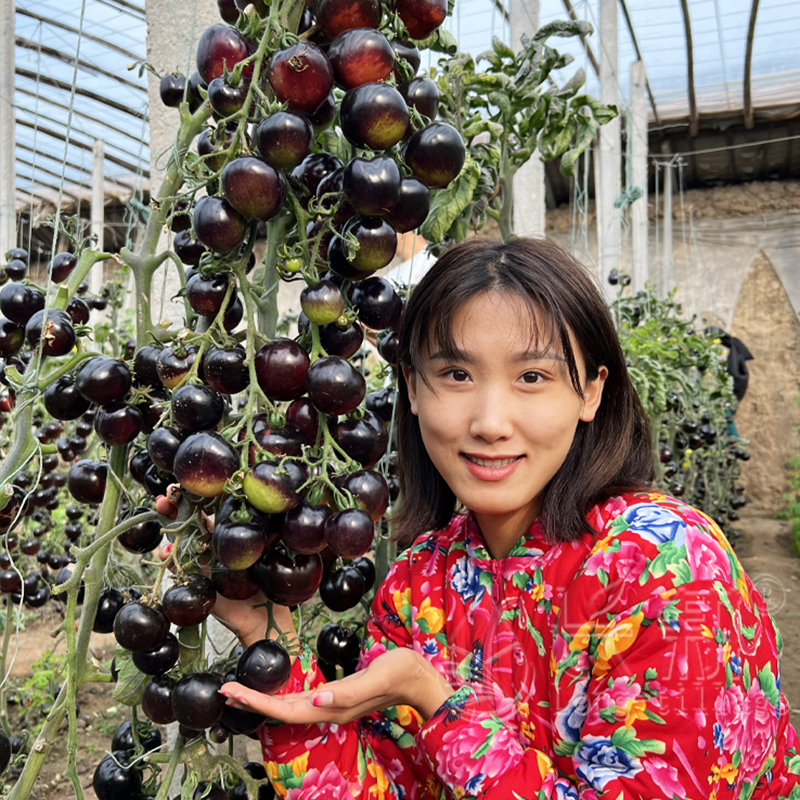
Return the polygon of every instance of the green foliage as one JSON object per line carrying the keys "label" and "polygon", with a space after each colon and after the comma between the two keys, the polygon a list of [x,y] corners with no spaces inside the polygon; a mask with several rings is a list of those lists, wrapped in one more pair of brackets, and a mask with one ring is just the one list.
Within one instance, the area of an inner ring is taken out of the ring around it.
{"label": "green foliage", "polygon": [[53,704],[58,690],[57,676],[62,676],[64,667],[62,655],[58,657],[50,650],[46,650],[41,657],[31,665],[31,675],[15,690],[21,715],[27,728],[31,729],[34,735],[38,734],[44,724],[46,716]]}
{"label": "green foliage", "polygon": [[612,308],[618,323],[620,338],[628,363],[630,375],[650,420],[656,459],[656,487],[670,494],[683,497],[717,522],[731,540],[740,534],[729,524],[739,518],[736,510],[744,504],[743,489],[738,483],[738,460],[748,458],[744,441],[736,435],[732,416],[736,408],[731,379],[726,370],[727,353],[717,340],[696,329],[694,319],[684,320],[681,306],[674,301],[674,292],[665,300],[660,300],[649,290],[631,297],[617,300]]}
{"label": "green foliage", "polygon": [[[788,462],[789,474],[788,481],[790,490],[783,495],[787,503],[786,508],[776,514],[776,519],[790,520],[793,545],[796,552],[800,554],[800,454]],[[800,404],[800,395],[796,400]],[[800,426],[798,426],[798,435],[800,435]]]}

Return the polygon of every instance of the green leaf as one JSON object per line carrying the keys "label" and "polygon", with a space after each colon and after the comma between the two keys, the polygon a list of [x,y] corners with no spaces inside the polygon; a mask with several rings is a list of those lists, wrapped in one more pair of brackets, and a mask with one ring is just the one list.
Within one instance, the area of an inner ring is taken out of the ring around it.
{"label": "green leaf", "polygon": [[569,98],[576,94],[578,90],[582,87],[586,80],[586,74],[584,68],[579,68],[572,78],[556,92],[556,97]]}
{"label": "green leaf", "polygon": [[762,669],[757,672],[757,677],[760,688],[769,701],[776,709],[780,709],[780,692],[776,684],[775,678],[770,669],[769,665],[765,665]]}
{"label": "green leaf", "polygon": [[587,21],[575,20],[556,20],[539,28],[534,37],[534,41],[543,42],[551,36],[566,37],[585,35],[590,35],[594,30],[593,26]]}
{"label": "green leaf", "polygon": [[574,145],[562,156],[560,164],[560,172],[565,176],[569,177],[574,176],[575,164],[580,156],[591,144],[596,135],[597,125],[588,107],[582,107],[577,114],[577,127]]}
{"label": "green leaf", "polygon": [[634,729],[622,727],[614,731],[610,738],[612,744],[628,754],[635,757],[640,757],[649,752],[659,753],[664,753],[666,748],[663,741],[653,740],[638,740]]}
{"label": "green leaf", "polygon": [[458,43],[453,34],[439,26],[430,36],[423,40],[415,41],[419,50],[428,49],[436,52],[440,52],[452,56],[458,52]]}
{"label": "green leaf", "polygon": [[744,688],[749,691],[752,682],[750,672],[749,660],[743,659],[744,663],[742,677]]}
{"label": "green leaf", "polygon": [[488,119],[484,118],[480,118],[466,127],[462,131],[462,137],[468,141],[483,132],[488,132],[492,140],[497,140],[502,136],[503,130],[503,126]]}
{"label": "green leaf", "polygon": [[495,53],[502,58],[507,58],[514,59],[515,55],[514,51],[500,39],[496,36],[492,36],[492,46]]}
{"label": "green leaf", "polygon": [[645,670],[645,681],[655,680],[658,676],[658,671],[654,668],[650,667]]}
{"label": "green leaf", "polygon": [[480,169],[467,151],[464,165],[460,173],[447,187],[437,191],[432,201],[430,211],[426,220],[420,228],[421,235],[430,242],[437,243],[442,241],[452,225],[462,213],[473,201],[473,195],[480,178]]}
{"label": "green leaf", "polygon": [[144,689],[150,678],[138,670],[133,663],[131,653],[117,644],[115,651],[115,663],[119,674],[113,694],[114,700],[129,706],[140,705]]}

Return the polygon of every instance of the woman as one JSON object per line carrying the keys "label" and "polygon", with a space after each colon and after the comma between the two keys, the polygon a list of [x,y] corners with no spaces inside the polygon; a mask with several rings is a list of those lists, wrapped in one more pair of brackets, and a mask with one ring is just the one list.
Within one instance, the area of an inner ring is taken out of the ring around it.
{"label": "woman", "polygon": [[[505,244],[475,240],[452,248],[425,276],[408,302],[400,337],[402,375],[398,414],[403,505],[393,524],[398,536],[409,545],[376,594],[357,673],[326,685],[308,649],[296,659],[288,686],[271,698],[231,682],[222,688],[230,704],[270,716],[260,731],[269,776],[282,797],[299,798],[546,798],[799,797],[797,741],[779,686],[779,638],[764,604],[715,523],[680,501],[649,491],[653,461],[646,417],[630,382],[612,320],[597,289],[579,264],[549,242],[517,239]],[[218,610],[248,644],[264,636],[264,611],[229,603]],[[279,626],[293,631],[289,610],[280,608]]]}

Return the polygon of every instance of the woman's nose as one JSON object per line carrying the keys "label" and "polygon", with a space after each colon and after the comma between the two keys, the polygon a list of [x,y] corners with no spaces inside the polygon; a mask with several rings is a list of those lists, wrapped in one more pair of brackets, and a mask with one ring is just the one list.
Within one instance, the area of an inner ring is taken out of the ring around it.
{"label": "woman's nose", "polygon": [[513,432],[513,423],[510,405],[507,398],[503,397],[500,391],[488,389],[473,395],[470,422],[470,434],[475,438],[482,439],[489,442],[510,438]]}

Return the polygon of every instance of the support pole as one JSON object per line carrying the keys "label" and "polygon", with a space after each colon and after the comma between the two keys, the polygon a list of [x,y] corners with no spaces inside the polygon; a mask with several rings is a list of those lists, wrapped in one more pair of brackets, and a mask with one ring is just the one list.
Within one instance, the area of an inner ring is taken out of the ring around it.
{"label": "support pole", "polygon": [[646,78],[644,62],[636,61],[631,64],[631,177],[633,186],[639,187],[644,191],[644,195],[633,202],[631,207],[632,245],[632,286],[634,293],[644,289],[646,283],[650,280],[648,262],[648,236],[649,232],[648,213],[648,123],[646,101]]}
{"label": "support pole", "polygon": [[[606,286],[605,278],[612,269],[618,269],[620,264],[621,223],[619,210],[614,207],[614,203],[621,193],[621,149],[620,116],[599,128],[599,171],[601,180],[596,191],[598,212],[598,252],[599,280],[601,285]],[[600,86],[601,102],[619,107],[620,100],[618,66],[618,21],[617,0],[599,0],[600,30]]]}
{"label": "support pole", "polygon": [[15,0],[0,0],[0,257],[17,244],[16,238],[15,189],[15,130],[14,93],[15,64],[14,60],[15,46]]}
{"label": "support pole", "polygon": [[[513,179],[513,229],[516,234],[528,236],[543,237],[545,233],[545,220],[546,198],[544,165],[535,152],[529,161],[518,170]],[[539,27],[539,0],[510,0],[509,19],[511,45],[516,53],[521,49],[520,37],[524,34],[531,38]]]}
{"label": "support pole", "polygon": [[[672,161],[664,163],[663,213],[663,246],[660,293],[662,299],[666,297],[671,287],[673,264],[673,213],[672,209],[673,189],[673,168]],[[665,144],[662,150],[665,154],[669,154],[669,147]]]}
{"label": "support pole", "polygon": [[[91,213],[91,235],[97,239],[96,247],[101,253],[104,249],[104,148],[102,140],[94,140],[93,152],[92,192]],[[92,294],[98,295],[103,284],[103,262],[98,262],[92,268],[89,281]]]}

